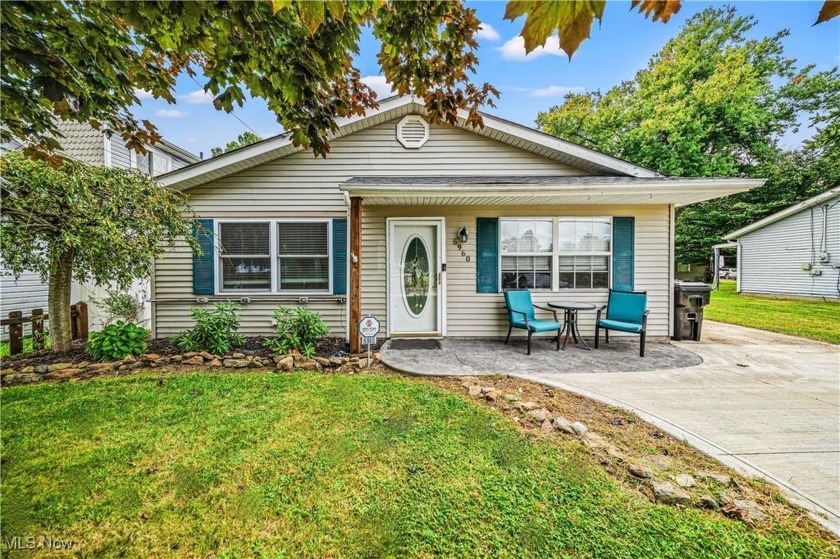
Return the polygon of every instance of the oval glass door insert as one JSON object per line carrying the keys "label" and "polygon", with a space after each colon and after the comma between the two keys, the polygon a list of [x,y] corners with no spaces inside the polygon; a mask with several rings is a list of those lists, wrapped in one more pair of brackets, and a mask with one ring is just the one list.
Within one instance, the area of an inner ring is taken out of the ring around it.
{"label": "oval glass door insert", "polygon": [[431,283],[430,265],[427,248],[423,240],[417,236],[412,236],[406,243],[403,256],[403,290],[404,302],[410,314],[414,316],[419,316],[427,305]]}

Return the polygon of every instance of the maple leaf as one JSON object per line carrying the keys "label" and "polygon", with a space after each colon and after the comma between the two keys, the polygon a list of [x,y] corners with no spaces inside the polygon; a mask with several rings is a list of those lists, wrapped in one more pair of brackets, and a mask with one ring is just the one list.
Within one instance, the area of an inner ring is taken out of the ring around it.
{"label": "maple leaf", "polygon": [[652,14],[652,20],[667,23],[672,15],[678,13],[681,7],[681,0],[632,0],[631,5],[631,10],[639,6],[639,13],[644,13],[646,19]]}
{"label": "maple leaf", "polygon": [[505,19],[512,21],[526,14],[526,19],[521,35],[524,39],[526,54],[543,45],[556,29],[559,33],[559,45],[570,58],[582,42],[590,36],[590,31],[594,18],[601,20],[607,0],[548,0],[544,1],[526,0],[510,0],[506,6]]}
{"label": "maple leaf", "polygon": [[835,17],[840,16],[840,0],[826,0],[821,9],[818,15],[818,17],[814,25],[827,21]]}

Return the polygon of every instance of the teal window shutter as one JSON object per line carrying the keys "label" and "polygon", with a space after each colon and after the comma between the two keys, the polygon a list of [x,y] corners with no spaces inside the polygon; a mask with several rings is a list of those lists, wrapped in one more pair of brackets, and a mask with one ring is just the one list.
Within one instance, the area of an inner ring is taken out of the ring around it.
{"label": "teal window shutter", "polygon": [[332,240],[333,262],[333,293],[343,295],[347,293],[347,218],[336,218],[332,220]]}
{"label": "teal window shutter", "polygon": [[613,241],[613,289],[621,291],[634,291],[634,269],[635,217],[614,217],[612,237]]}
{"label": "teal window shutter", "polygon": [[193,254],[193,293],[196,295],[213,295],[215,290],[214,236],[214,220],[210,219],[196,219],[192,227],[202,253],[201,255]]}
{"label": "teal window shutter", "polygon": [[498,218],[477,218],[476,231],[476,248],[477,254],[476,265],[477,269],[476,290],[480,293],[499,293],[499,258],[498,254],[499,242],[499,233]]}

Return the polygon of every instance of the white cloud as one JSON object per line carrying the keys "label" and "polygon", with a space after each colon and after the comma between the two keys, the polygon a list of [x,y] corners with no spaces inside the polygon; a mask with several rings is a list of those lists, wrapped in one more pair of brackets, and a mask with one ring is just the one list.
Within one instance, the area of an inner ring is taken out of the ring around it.
{"label": "white cloud", "polygon": [[134,93],[137,98],[141,100],[150,99],[154,97],[150,91],[134,88]]}
{"label": "white cloud", "polygon": [[491,41],[498,41],[500,37],[499,33],[489,24],[485,23],[481,23],[479,28],[475,35],[478,39],[485,39]]}
{"label": "white cloud", "polygon": [[361,78],[361,81],[377,93],[377,99],[381,99],[392,96],[393,92],[391,88],[391,84],[389,84],[384,76],[372,75]]}
{"label": "white cloud", "polygon": [[559,39],[556,35],[548,38],[543,46],[538,47],[529,54],[526,55],[524,38],[520,36],[515,36],[496,49],[502,54],[502,57],[509,60],[528,61],[547,55],[558,56],[566,56],[566,53],[559,47]]}
{"label": "white cloud", "polygon": [[528,95],[530,97],[563,97],[569,93],[582,93],[586,90],[584,87],[576,86],[571,87],[558,85],[553,85],[546,87],[532,90]]}
{"label": "white cloud", "polygon": [[181,97],[185,101],[190,104],[212,104],[214,99],[214,95],[210,92],[206,92],[202,89],[199,89]]}
{"label": "white cloud", "polygon": [[182,111],[174,109],[160,109],[155,112],[155,116],[162,118],[182,118],[188,115]]}

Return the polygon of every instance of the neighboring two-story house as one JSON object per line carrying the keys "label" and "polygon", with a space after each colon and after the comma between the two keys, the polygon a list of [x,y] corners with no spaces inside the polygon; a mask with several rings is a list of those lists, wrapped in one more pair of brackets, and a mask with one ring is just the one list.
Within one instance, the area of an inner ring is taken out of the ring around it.
{"label": "neighboring two-story house", "polygon": [[[199,157],[171,143],[161,140],[153,146],[147,146],[147,154],[141,155],[127,149],[124,141],[116,134],[109,135],[84,123],[62,122],[59,127],[64,136],[60,141],[62,145],[61,153],[73,159],[92,165],[101,165],[124,169],[135,168],[156,177],[199,161]],[[0,267],[0,316],[6,317],[11,311],[21,311],[27,315],[33,308],[47,308],[47,287],[36,273],[26,272],[16,279],[8,273],[4,267]],[[89,302],[91,329],[97,329],[102,325],[103,317],[101,311],[93,301],[106,296],[106,289],[88,284],[73,283],[72,301],[83,300]],[[130,292],[138,295],[149,294],[149,280],[145,279],[134,283]],[[20,143],[10,142],[0,146],[0,153],[21,148]],[[143,318],[148,321],[150,310],[147,302]]]}

